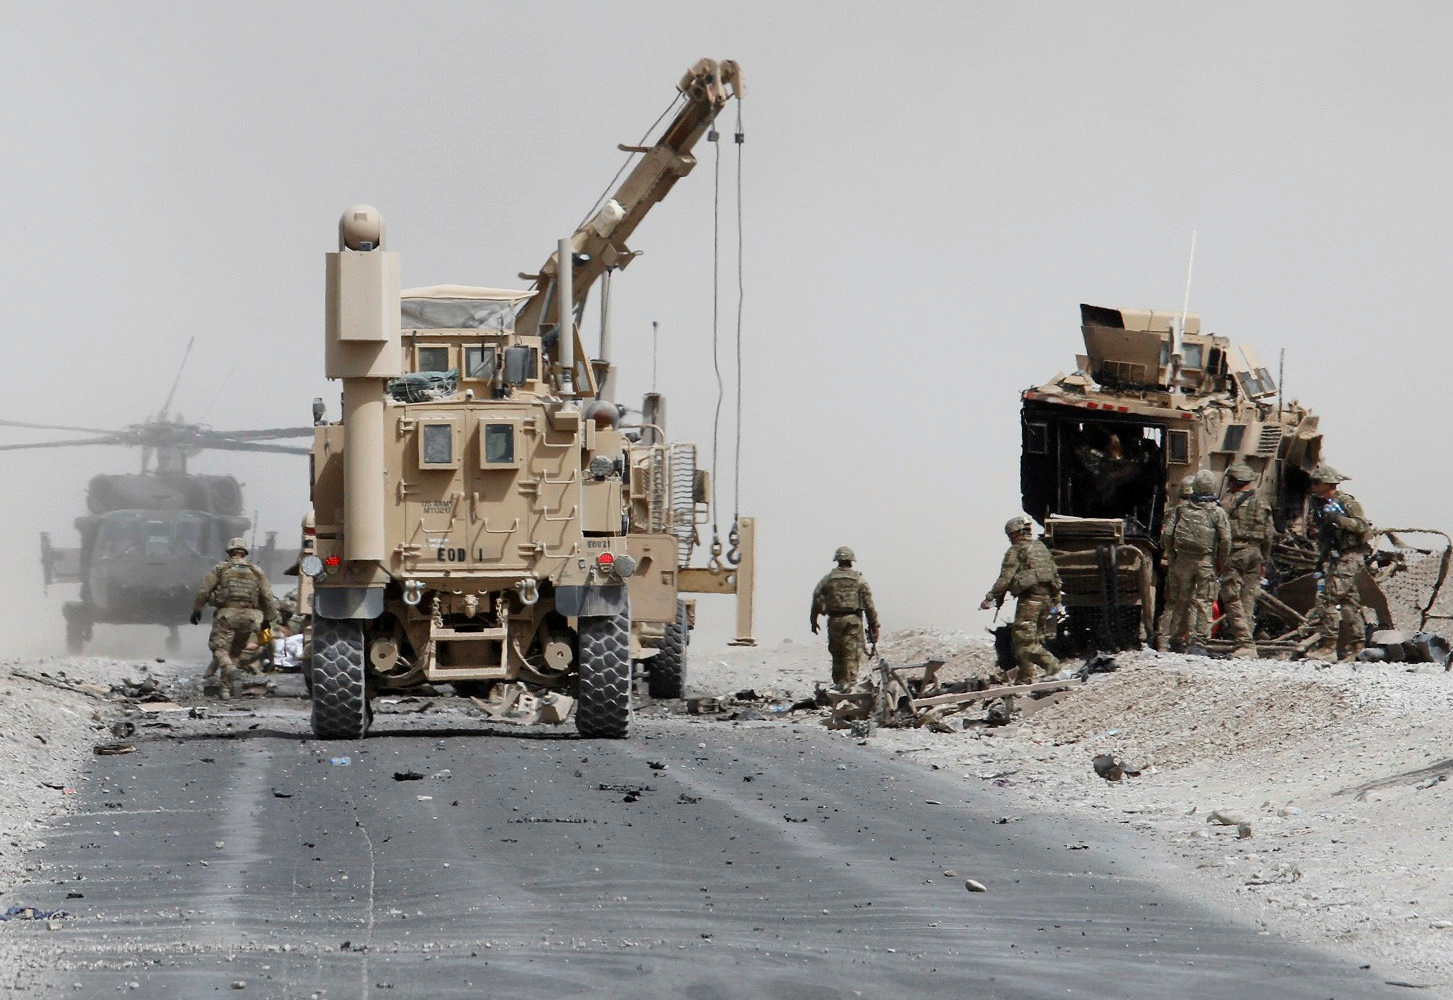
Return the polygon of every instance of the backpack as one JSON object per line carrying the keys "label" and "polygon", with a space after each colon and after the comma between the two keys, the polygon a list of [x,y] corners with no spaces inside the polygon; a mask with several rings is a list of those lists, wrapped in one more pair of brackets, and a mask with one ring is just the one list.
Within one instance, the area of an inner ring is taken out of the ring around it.
{"label": "backpack", "polygon": [[1206,556],[1214,551],[1216,544],[1216,533],[1211,504],[1193,503],[1183,503],[1176,513],[1177,520],[1173,530],[1173,546],[1176,554],[1194,557]]}

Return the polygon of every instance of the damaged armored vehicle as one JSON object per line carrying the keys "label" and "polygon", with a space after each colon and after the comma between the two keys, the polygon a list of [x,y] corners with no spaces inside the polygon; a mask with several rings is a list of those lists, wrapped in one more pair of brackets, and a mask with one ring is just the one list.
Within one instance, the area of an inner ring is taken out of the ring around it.
{"label": "damaged armored vehicle", "polygon": [[[1064,583],[1065,620],[1061,624],[1061,643],[1068,651],[1133,648],[1153,637],[1164,571],[1159,544],[1163,517],[1177,500],[1182,482],[1197,470],[1208,469],[1220,477],[1235,463],[1246,463],[1255,473],[1254,485],[1272,509],[1277,537],[1257,618],[1257,643],[1275,651],[1300,626],[1316,600],[1317,502],[1310,488],[1310,473],[1323,459],[1323,441],[1316,414],[1296,400],[1285,400],[1273,376],[1250,347],[1203,330],[1198,314],[1080,305],[1085,352],[1076,356],[1076,369],[1021,393],[1021,491],[1024,510],[1042,523]],[[1453,613],[1442,604],[1450,547],[1448,535],[1424,529],[1379,528],[1373,559],[1359,581],[1371,628],[1423,631]]]}

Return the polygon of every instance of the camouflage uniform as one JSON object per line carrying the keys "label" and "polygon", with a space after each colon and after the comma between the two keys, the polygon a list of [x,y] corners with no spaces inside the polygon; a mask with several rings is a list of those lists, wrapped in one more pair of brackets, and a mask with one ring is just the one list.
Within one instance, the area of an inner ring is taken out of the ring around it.
{"label": "camouflage uniform", "polygon": [[1040,541],[1032,538],[1031,529],[1012,536],[1013,540],[1003,559],[999,576],[986,595],[985,603],[1001,604],[1006,594],[1016,597],[1015,617],[1011,629],[1015,658],[1018,665],[1012,680],[1022,684],[1034,682],[1036,666],[1047,676],[1059,672],[1059,662],[1044,646],[1050,611],[1061,600],[1062,582],[1049,549]]}
{"label": "camouflage uniform", "polygon": [[[1363,650],[1366,624],[1362,613],[1363,605],[1357,582],[1371,552],[1372,525],[1367,519],[1360,503],[1349,494],[1336,490],[1324,502],[1319,534],[1321,553],[1319,564],[1325,573],[1323,585],[1308,621],[1309,626],[1322,633],[1322,641],[1309,655],[1320,658],[1352,658]],[[1333,503],[1340,507],[1341,513],[1327,512]]]}
{"label": "camouflage uniform", "polygon": [[1164,520],[1160,542],[1167,561],[1166,591],[1162,614],[1158,624],[1157,648],[1168,648],[1169,644],[1188,636],[1190,644],[1203,646],[1209,639],[1213,604],[1217,594],[1218,569],[1226,565],[1231,552],[1231,532],[1227,516],[1214,495],[1215,479],[1209,472],[1198,473],[1192,498],[1180,502]]}
{"label": "camouflage uniform", "polygon": [[[1229,563],[1222,577],[1219,600],[1230,638],[1235,641],[1238,653],[1246,651],[1254,652],[1255,607],[1261,592],[1261,582],[1266,561],[1269,557],[1275,532],[1269,505],[1250,484],[1224,496],[1223,502],[1231,529],[1232,545]],[[1233,466],[1231,478],[1249,484],[1252,478],[1250,468]],[[1234,473],[1242,471],[1246,474],[1244,480]]]}
{"label": "camouflage uniform", "polygon": [[209,604],[216,608],[209,640],[212,659],[205,676],[218,675],[222,698],[230,697],[233,678],[248,644],[263,624],[277,621],[278,611],[274,595],[263,571],[245,558],[244,549],[241,555],[232,554],[228,561],[216,564],[205,576],[194,601],[193,618],[199,616],[202,608]]}
{"label": "camouflage uniform", "polygon": [[819,581],[813,592],[810,619],[813,632],[818,632],[818,616],[828,616],[828,645],[832,660],[832,677],[834,685],[845,686],[854,682],[866,648],[862,621],[865,615],[869,632],[875,637],[879,628],[879,620],[869,586],[859,572],[841,563]]}

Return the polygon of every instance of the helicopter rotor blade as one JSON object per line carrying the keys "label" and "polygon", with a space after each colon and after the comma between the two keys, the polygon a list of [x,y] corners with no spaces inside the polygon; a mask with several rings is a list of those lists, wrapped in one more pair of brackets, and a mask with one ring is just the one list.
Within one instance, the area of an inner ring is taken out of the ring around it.
{"label": "helicopter rotor blade", "polygon": [[207,430],[200,432],[200,436],[213,440],[255,440],[290,437],[310,437],[314,435],[315,428],[311,426],[305,427],[279,428],[243,431],[223,431]]}
{"label": "helicopter rotor blade", "polygon": [[128,444],[125,440],[113,435],[99,438],[0,445],[0,450],[15,450],[49,448],[56,448],[86,445],[119,445]]}
{"label": "helicopter rotor blade", "polygon": [[220,441],[199,446],[211,450],[264,452],[284,454],[311,455],[312,448],[267,443],[263,442],[229,441]]}
{"label": "helicopter rotor blade", "polygon": [[0,426],[7,426],[38,429],[72,431],[99,434],[114,434],[118,432],[114,429],[107,429],[62,425],[42,424],[0,419]]}

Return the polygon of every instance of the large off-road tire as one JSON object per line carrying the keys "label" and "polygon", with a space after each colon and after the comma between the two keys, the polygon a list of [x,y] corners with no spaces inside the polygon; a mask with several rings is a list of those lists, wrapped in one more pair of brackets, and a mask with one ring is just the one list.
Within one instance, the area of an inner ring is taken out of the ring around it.
{"label": "large off-road tire", "polygon": [[678,600],[676,620],[666,624],[656,655],[648,661],[648,692],[653,699],[678,699],[684,696],[686,678],[689,637],[686,603]]}
{"label": "large off-road tire", "polygon": [[311,661],[312,731],[320,739],[360,739],[367,730],[369,716],[366,691],[364,638],[361,623],[354,620],[337,620],[315,617],[313,625],[313,653]]}
{"label": "large off-road tire", "polygon": [[630,614],[628,610],[613,616],[580,618],[579,623],[579,688],[575,724],[580,734],[588,738],[623,738],[627,736],[631,714]]}

